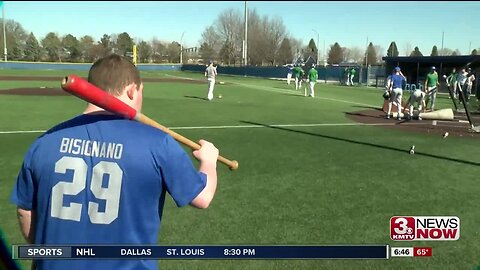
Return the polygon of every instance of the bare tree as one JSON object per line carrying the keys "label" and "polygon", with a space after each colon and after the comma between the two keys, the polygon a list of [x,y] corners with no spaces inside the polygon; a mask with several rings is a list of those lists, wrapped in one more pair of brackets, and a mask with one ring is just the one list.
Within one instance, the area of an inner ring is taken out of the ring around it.
{"label": "bare tree", "polygon": [[234,56],[233,63],[237,62],[237,60],[241,60],[241,56],[243,36],[243,20],[241,14],[241,12],[237,9],[230,8],[220,14],[218,18],[215,23],[215,30],[219,35],[221,39],[221,44],[224,45],[228,40],[229,48],[229,53],[232,48]]}
{"label": "bare tree", "polygon": [[171,63],[179,63],[180,61],[180,50],[181,46],[178,42],[174,41],[167,45],[168,62]]}
{"label": "bare tree", "polygon": [[353,47],[349,49],[350,55],[350,59],[354,62],[358,63],[362,63],[364,59],[364,51],[358,47]]}
{"label": "bare tree", "polygon": [[111,39],[112,52],[114,53],[118,53],[118,46],[117,42],[118,38],[118,34],[114,33],[110,35]]}
{"label": "bare tree", "polygon": [[292,63],[293,59],[293,54],[289,38],[284,38],[280,46],[278,54],[278,61],[279,61],[281,65]]}
{"label": "bare tree", "polygon": [[453,50],[448,48],[444,48],[439,50],[438,51],[439,55],[442,56],[448,56],[452,55],[453,51]]}
{"label": "bare tree", "polygon": [[152,61],[156,63],[167,62],[167,43],[159,40],[159,39],[155,37],[155,38],[152,39],[150,43],[152,48]]}
{"label": "bare tree", "polygon": [[214,50],[214,51],[218,53],[218,52],[222,46],[222,43],[220,39],[220,35],[218,34],[213,26],[208,26],[203,32],[201,36],[200,45],[204,44],[204,43]]}
{"label": "bare tree", "polygon": [[341,50],[342,48],[343,62],[350,62],[350,57],[351,59],[350,53],[350,49],[346,47],[342,47]]}
{"label": "bare tree", "polygon": [[342,47],[343,59],[344,62],[356,63],[360,63],[364,62],[365,55],[363,50],[358,47],[352,47],[348,48],[346,47]]}
{"label": "bare tree", "polygon": [[142,40],[138,44],[137,42],[138,59],[139,61],[137,62],[148,63],[150,59],[150,58],[152,55],[152,46],[148,43]]}
{"label": "bare tree", "polygon": [[282,41],[286,34],[286,30],[282,20],[280,17],[276,17],[270,20],[266,17],[264,17],[264,37],[266,41],[265,56],[265,60],[269,62],[270,64],[275,65],[277,54],[278,56],[278,50],[280,46]]}
{"label": "bare tree", "polygon": [[[222,12],[212,26],[207,27],[202,34],[199,44],[202,49],[202,53],[210,56],[213,52],[223,60],[231,64],[241,63],[242,59],[244,35],[244,27],[243,14],[238,10],[230,8]],[[276,64],[278,60],[279,50],[282,40],[287,36],[286,28],[281,17],[275,17],[271,19],[267,16],[260,16],[255,9],[249,10],[248,29],[248,63],[255,65],[261,65],[267,63],[272,65]]]}
{"label": "bare tree", "polygon": [[409,56],[411,53],[413,49],[413,47],[411,43],[409,42],[407,42],[404,46],[404,52],[405,52],[404,54],[405,56]]}
{"label": "bare tree", "polygon": [[294,61],[298,59],[297,58],[301,56],[302,50],[304,47],[303,42],[299,39],[293,38],[293,36],[290,40],[293,52],[294,57]]}
{"label": "bare tree", "polygon": [[248,29],[249,29],[248,34],[248,58],[249,58],[248,62],[252,65],[262,65],[265,55],[266,41],[263,37],[263,33],[264,29],[262,19],[256,10],[257,9],[249,10]]}
{"label": "bare tree", "polygon": [[462,55],[462,54],[459,49],[455,49],[452,53],[451,55],[455,56],[459,56]]}
{"label": "bare tree", "polygon": [[374,47],[376,51],[377,64],[378,63],[382,63],[383,61],[382,57],[386,55],[384,55],[385,50],[384,47],[383,47],[379,45],[375,45]]}

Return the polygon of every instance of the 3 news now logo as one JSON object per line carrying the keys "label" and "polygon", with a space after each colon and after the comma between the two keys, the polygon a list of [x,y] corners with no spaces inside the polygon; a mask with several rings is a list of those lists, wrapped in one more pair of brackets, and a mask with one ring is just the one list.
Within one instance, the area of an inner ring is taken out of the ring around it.
{"label": "3 news now logo", "polygon": [[390,236],[392,240],[397,241],[451,241],[460,239],[460,218],[453,216],[395,216],[390,219]]}

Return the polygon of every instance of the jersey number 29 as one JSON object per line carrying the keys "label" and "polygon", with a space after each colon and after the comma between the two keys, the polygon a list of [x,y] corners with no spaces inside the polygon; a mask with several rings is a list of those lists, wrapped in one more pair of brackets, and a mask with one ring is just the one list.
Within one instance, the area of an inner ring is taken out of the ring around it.
{"label": "jersey number 29", "polygon": [[[99,212],[99,203],[89,201],[88,205],[88,215],[92,223],[97,224],[109,224],[115,220],[118,216],[122,181],[123,172],[116,162],[101,161],[93,167],[90,189],[94,196],[98,199],[105,200],[105,212]],[[61,181],[52,188],[51,205],[51,216],[54,217],[67,220],[80,221],[83,205],[79,203],[75,203],[71,202],[68,207],[63,205],[64,195],[76,196],[86,188],[88,166],[82,158],[65,156],[55,163],[55,173],[65,174],[69,170],[73,170],[73,181],[69,182]],[[108,188],[102,187],[103,178],[105,174],[109,174]]]}

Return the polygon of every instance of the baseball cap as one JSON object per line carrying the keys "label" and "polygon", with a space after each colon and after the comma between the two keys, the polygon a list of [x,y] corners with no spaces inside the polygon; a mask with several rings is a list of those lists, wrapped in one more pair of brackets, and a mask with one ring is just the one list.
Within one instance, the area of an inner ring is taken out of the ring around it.
{"label": "baseball cap", "polygon": [[431,68],[432,70],[436,70],[435,66],[432,66]]}
{"label": "baseball cap", "polygon": [[209,59],[208,64],[212,64],[213,62],[214,61],[210,60]]}
{"label": "baseball cap", "polygon": [[395,67],[395,69],[393,70],[397,71],[401,71],[400,67]]}

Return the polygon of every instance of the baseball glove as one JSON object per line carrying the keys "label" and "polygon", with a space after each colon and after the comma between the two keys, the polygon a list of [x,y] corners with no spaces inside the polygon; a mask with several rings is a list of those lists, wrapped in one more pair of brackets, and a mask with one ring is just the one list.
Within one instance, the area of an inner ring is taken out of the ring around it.
{"label": "baseball glove", "polygon": [[385,91],[382,96],[384,96],[382,97],[386,100],[389,100],[391,96],[390,93],[390,91]]}

